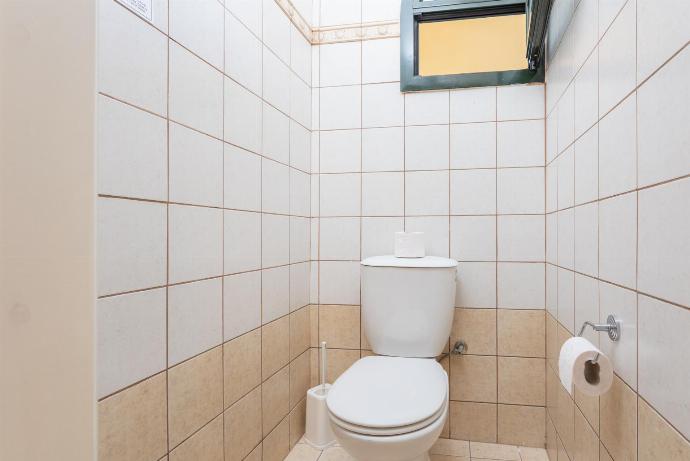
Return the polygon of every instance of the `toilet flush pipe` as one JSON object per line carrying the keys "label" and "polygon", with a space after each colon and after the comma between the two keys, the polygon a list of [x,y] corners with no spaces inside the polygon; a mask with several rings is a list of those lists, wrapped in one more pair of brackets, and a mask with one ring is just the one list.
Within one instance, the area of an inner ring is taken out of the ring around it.
{"label": "toilet flush pipe", "polygon": [[320,345],[321,347],[321,361],[320,374],[321,390],[325,395],[326,389],[326,367],[327,363],[326,354],[326,342],[322,341]]}

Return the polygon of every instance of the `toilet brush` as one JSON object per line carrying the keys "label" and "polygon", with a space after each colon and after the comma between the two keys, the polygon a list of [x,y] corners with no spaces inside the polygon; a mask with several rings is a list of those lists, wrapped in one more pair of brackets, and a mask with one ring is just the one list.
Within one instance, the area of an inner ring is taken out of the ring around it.
{"label": "toilet brush", "polygon": [[320,384],[312,388],[307,391],[306,422],[305,441],[309,444],[316,448],[321,449],[325,448],[335,443],[335,438],[331,429],[326,401],[330,384],[326,383],[326,342],[321,342],[320,353]]}

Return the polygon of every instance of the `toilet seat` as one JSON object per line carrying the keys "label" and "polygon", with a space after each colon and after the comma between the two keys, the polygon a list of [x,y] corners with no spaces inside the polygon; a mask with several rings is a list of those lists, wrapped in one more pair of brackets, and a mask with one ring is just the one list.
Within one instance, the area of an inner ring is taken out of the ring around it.
{"label": "toilet seat", "polygon": [[404,434],[420,430],[432,424],[445,414],[448,400],[448,377],[440,364],[433,359],[373,356],[360,359],[341,375],[331,387],[327,399],[327,405],[332,422],[345,430],[359,434],[383,436]]}

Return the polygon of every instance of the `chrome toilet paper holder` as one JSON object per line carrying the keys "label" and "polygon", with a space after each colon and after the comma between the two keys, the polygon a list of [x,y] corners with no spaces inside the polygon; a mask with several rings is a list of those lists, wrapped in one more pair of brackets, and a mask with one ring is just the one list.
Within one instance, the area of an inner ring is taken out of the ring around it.
{"label": "chrome toilet paper holder", "polygon": [[[597,324],[590,321],[585,321],[582,325],[577,336],[581,338],[587,326],[591,327],[596,331],[606,331],[610,340],[615,342],[619,340],[621,335],[621,322],[613,315],[611,314],[607,316],[606,324]],[[598,354],[591,362],[596,365],[599,355]]]}

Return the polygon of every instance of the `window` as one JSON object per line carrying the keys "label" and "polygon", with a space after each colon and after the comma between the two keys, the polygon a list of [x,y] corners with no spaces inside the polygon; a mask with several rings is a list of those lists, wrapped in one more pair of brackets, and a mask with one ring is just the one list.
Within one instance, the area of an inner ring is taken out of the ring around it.
{"label": "window", "polygon": [[499,85],[543,81],[543,68],[541,64],[541,56],[543,52],[543,32],[552,0],[441,0],[403,0],[401,12],[401,90],[406,91]]}

